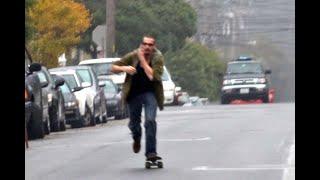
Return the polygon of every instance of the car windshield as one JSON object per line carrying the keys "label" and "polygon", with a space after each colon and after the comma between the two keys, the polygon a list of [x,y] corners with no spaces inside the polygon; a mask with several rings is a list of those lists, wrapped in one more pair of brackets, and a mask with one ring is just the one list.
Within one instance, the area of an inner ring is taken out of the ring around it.
{"label": "car windshield", "polygon": [[162,75],[162,81],[169,81],[170,80],[170,76],[169,73],[165,67]]}
{"label": "car windshield", "polygon": [[103,74],[104,75],[109,75],[114,74],[110,71],[112,64],[110,63],[97,63],[95,64],[88,64],[86,65],[91,66],[96,75],[98,76]]}
{"label": "car windshield", "polygon": [[104,91],[106,93],[117,93],[117,90],[113,83],[109,81],[103,81],[105,82]]}
{"label": "car windshield", "polygon": [[85,69],[80,69],[76,71],[78,72],[77,73],[80,77],[82,82],[87,82],[91,84],[93,84],[92,82],[92,78],[91,78],[89,70]]}
{"label": "car windshield", "polygon": [[231,63],[233,64],[229,64],[227,68],[227,73],[230,74],[240,74],[247,73],[258,74],[263,72],[262,67],[263,66],[259,63]]}
{"label": "car windshield", "polygon": [[60,87],[60,88],[63,94],[67,94],[71,93],[71,89],[70,91],[68,84],[67,86],[67,83],[65,83],[61,86]]}
{"label": "car windshield", "polygon": [[40,83],[47,82],[48,82],[48,81],[45,75],[42,71],[39,71],[37,74],[40,80]]}
{"label": "car windshield", "polygon": [[65,80],[68,84],[71,89],[76,88],[74,87],[78,87],[78,85],[74,76],[75,75],[62,75]]}

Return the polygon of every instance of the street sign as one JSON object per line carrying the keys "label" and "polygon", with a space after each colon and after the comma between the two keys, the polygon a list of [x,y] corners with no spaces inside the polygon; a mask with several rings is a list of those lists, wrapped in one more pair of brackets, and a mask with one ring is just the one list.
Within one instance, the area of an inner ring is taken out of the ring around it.
{"label": "street sign", "polygon": [[93,30],[92,35],[92,40],[99,46],[103,49],[104,52],[106,45],[106,26],[104,25],[99,25]]}

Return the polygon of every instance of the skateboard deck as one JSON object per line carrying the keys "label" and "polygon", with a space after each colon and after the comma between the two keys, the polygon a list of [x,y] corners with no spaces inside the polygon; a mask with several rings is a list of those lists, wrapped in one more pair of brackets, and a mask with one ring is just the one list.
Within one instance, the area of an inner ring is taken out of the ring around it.
{"label": "skateboard deck", "polygon": [[149,160],[146,160],[145,164],[145,168],[147,169],[151,169],[149,168],[154,167],[163,168],[163,164],[162,160],[157,160],[153,161]]}

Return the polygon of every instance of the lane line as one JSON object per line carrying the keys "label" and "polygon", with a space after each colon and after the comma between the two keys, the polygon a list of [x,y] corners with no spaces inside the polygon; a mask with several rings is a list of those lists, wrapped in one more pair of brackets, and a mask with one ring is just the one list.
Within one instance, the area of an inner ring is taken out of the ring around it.
{"label": "lane line", "polygon": [[[92,147],[97,146],[95,147],[104,146],[119,144],[128,144],[132,143],[132,140],[129,141],[115,141],[111,142],[93,143],[84,143],[73,145],[68,144],[60,145],[49,145],[40,147],[34,146],[31,148],[30,149],[30,150],[49,149],[56,149],[65,148],[84,147]],[[185,142],[202,141],[206,141],[211,140],[211,137],[204,137],[202,138],[196,138],[178,139],[158,139],[158,141],[165,142]],[[140,141],[143,143],[146,141],[144,140]]]}
{"label": "lane line", "polygon": [[[287,162],[288,166],[292,166],[295,167],[295,141],[291,146],[289,150],[289,155],[287,159]],[[294,180],[295,178],[295,169],[289,168],[285,168],[287,169],[284,169],[283,174],[283,178],[281,179],[286,180]]]}
{"label": "lane line", "polygon": [[276,164],[274,165],[258,165],[250,167],[223,167],[217,168],[205,166],[199,166],[192,168],[192,170],[197,171],[250,171],[267,170],[278,170],[291,169],[295,169],[295,167],[294,166],[290,166],[282,164]]}

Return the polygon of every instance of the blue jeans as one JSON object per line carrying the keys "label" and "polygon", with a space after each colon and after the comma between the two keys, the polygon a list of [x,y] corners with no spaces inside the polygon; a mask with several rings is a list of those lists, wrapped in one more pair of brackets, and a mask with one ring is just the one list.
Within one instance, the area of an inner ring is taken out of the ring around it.
{"label": "blue jeans", "polygon": [[141,118],[142,108],[144,104],[145,115],[144,128],[145,126],[146,147],[145,154],[146,156],[152,154],[157,154],[156,147],[156,137],[157,125],[156,121],[157,103],[154,93],[150,92],[147,92],[134,97],[128,102],[130,115],[129,128],[131,130],[133,139],[136,140],[136,139],[140,140],[142,135],[141,124]]}

